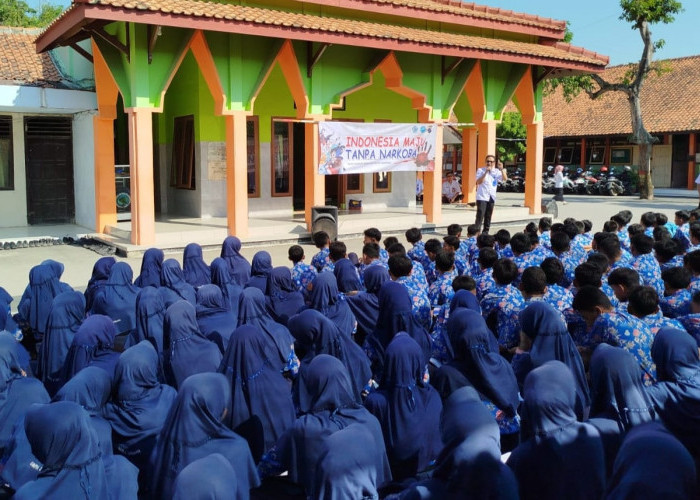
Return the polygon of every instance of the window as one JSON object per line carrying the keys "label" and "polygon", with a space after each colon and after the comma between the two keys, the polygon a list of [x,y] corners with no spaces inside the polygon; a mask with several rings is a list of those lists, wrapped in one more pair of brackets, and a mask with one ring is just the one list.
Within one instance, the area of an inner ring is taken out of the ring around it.
{"label": "window", "polygon": [[605,148],[601,146],[594,146],[589,149],[589,155],[588,162],[592,164],[604,164]]}
{"label": "window", "polygon": [[246,122],[247,140],[247,190],[249,198],[255,198],[260,197],[260,185],[259,152],[258,117],[249,117]]}
{"label": "window", "polygon": [[610,164],[626,164],[630,165],[632,158],[632,149],[629,147],[612,147],[611,152]]}
{"label": "window", "polygon": [[559,163],[564,164],[570,164],[572,160],[573,152],[573,148],[571,147],[564,147],[559,150],[558,161]]}
{"label": "window", "polygon": [[550,164],[555,163],[556,159],[556,147],[548,147],[544,149],[544,163]]}
{"label": "window", "polygon": [[0,190],[14,190],[14,184],[13,161],[12,136],[12,118],[7,116],[0,116]]}
{"label": "window", "polygon": [[292,122],[273,121],[272,154],[272,196],[290,196],[292,192],[291,162],[293,157],[292,146]]}
{"label": "window", "polygon": [[364,192],[364,178],[363,174],[344,174],[343,176],[345,184],[344,188],[345,194],[360,194]]}
{"label": "window", "polygon": [[189,115],[175,118],[174,123],[173,144],[173,148],[171,168],[171,186],[181,189],[187,189],[192,190],[196,189],[195,180],[194,130],[194,115]]}
{"label": "window", "polygon": [[373,174],[373,192],[377,193],[386,192],[391,192],[391,172],[381,172]]}

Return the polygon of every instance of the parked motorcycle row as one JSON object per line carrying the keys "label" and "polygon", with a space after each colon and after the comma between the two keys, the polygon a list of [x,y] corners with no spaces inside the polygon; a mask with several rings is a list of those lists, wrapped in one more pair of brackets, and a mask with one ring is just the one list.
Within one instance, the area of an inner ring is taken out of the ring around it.
{"label": "parked motorcycle row", "polygon": [[[609,168],[601,167],[599,171],[595,172],[590,169],[585,170],[579,167],[573,171],[566,166],[564,170],[564,181],[563,186],[565,194],[581,194],[610,196],[631,195],[638,192],[634,174],[629,166]],[[507,180],[499,184],[499,190],[506,192],[525,192],[525,181],[524,170],[519,167],[510,171]],[[542,192],[554,195],[554,166],[548,166],[543,173],[542,184]]]}

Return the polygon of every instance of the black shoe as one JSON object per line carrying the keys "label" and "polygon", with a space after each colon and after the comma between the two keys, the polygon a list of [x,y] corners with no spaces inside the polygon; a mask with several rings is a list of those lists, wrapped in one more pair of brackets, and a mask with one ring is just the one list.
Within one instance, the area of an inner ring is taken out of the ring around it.
{"label": "black shoe", "polygon": [[10,250],[11,248],[11,244],[9,242],[5,242],[3,245],[3,249],[6,250]]}
{"label": "black shoe", "polygon": [[33,248],[36,247],[36,241],[32,240],[30,241],[29,242],[29,248]]}
{"label": "black shoe", "polygon": [[10,245],[10,247],[12,250],[17,249],[17,243],[13,242],[11,242]]}

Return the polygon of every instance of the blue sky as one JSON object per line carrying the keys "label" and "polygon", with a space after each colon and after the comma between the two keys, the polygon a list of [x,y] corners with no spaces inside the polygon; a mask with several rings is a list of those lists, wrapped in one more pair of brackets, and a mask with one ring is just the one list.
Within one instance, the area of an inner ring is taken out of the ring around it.
{"label": "blue sky", "polygon": [[[617,65],[637,61],[641,55],[642,43],[638,32],[631,29],[628,24],[618,19],[621,11],[617,0],[475,0],[477,3],[569,21],[571,30],[574,34],[573,44],[610,56],[610,65]],[[685,11],[678,16],[673,24],[652,26],[653,39],[663,38],[667,45],[656,54],[655,59],[676,58],[700,53],[700,44],[697,37],[697,22],[700,18],[700,0],[682,0]],[[50,0],[48,2],[68,6],[69,0]],[[44,0],[29,0],[29,4],[36,8]]]}

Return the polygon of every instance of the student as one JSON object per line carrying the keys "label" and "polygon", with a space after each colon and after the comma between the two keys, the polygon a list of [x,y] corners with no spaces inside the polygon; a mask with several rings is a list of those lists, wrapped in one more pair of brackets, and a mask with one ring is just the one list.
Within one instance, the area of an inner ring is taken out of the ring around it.
{"label": "student", "polygon": [[201,246],[196,243],[190,243],[185,247],[183,257],[183,271],[186,281],[191,285],[196,288],[203,285],[211,283],[210,269],[204,260]]}
{"label": "student", "polygon": [[[378,228],[370,227],[364,231],[363,244],[374,243],[380,245],[382,237],[382,233]],[[380,257],[379,257],[382,262],[386,263],[388,259],[388,254],[386,250],[380,247]]]}
{"label": "student", "polygon": [[[412,268],[410,275],[410,279],[415,283],[416,287],[420,287],[424,290],[428,290],[428,283],[423,266],[418,262],[414,260],[411,260]],[[390,257],[395,255],[406,256],[406,252],[405,247],[400,243],[393,245],[387,250]]]}
{"label": "student", "polygon": [[412,268],[412,264],[416,261],[411,261],[408,257],[399,255],[392,255],[389,260],[389,271],[391,279],[403,285],[409,293],[412,303],[412,312],[414,317],[426,330],[430,329],[432,322],[432,309],[429,297],[427,292],[428,288],[417,284],[415,280],[411,278]]}
{"label": "student", "polygon": [[437,255],[443,251],[441,242],[437,239],[433,238],[427,241],[425,245],[425,250],[430,262],[426,271],[426,278],[429,285],[430,285],[437,279],[438,275],[435,265],[435,259]]}
{"label": "student", "polygon": [[257,288],[265,294],[266,290],[267,281],[269,274],[273,269],[271,255],[266,251],[257,251],[253,257],[251,264],[251,275],[250,277],[244,286],[244,288],[253,287]]}
{"label": "student", "polygon": [[471,224],[467,226],[467,237],[461,240],[460,247],[464,255],[465,259],[469,260],[472,250],[475,249],[477,239],[480,233],[479,228],[476,224]]}
{"label": "student", "polygon": [[677,319],[688,333],[695,339],[700,349],[700,292],[696,292],[693,296],[690,306],[690,313],[679,317]]}
{"label": "student", "polygon": [[519,290],[512,284],[518,276],[518,270],[515,264],[510,259],[499,259],[493,266],[493,276],[496,286],[486,294],[481,301],[482,314],[488,325],[497,335],[499,346],[503,349],[510,350],[518,345],[519,325],[518,315],[524,304],[524,300]]}
{"label": "student", "polygon": [[240,239],[234,236],[229,236],[223,241],[220,257],[224,259],[228,264],[232,279],[237,284],[243,288],[250,277],[251,269],[251,264],[240,254],[241,244]]}
{"label": "student", "polygon": [[443,238],[443,249],[445,252],[453,254],[454,258],[454,263],[456,271],[458,275],[462,275],[466,273],[468,267],[467,263],[459,252],[460,246],[460,241],[458,237],[453,235],[448,235]]}
{"label": "student", "polygon": [[134,282],[134,285],[140,288],[144,288],[150,286],[158,288],[161,284],[161,269],[164,258],[164,254],[163,251],[157,248],[150,248],[143,253],[140,273]]}
{"label": "student", "polygon": [[197,291],[197,305],[196,309],[197,325],[201,333],[208,339],[216,344],[223,355],[229,339],[236,327],[238,317],[228,310],[221,289],[215,285],[210,284],[201,286]]}
{"label": "student", "polygon": [[211,263],[212,283],[220,288],[224,297],[227,309],[233,313],[236,318],[238,315],[238,309],[239,299],[242,292],[243,288],[235,283],[231,277],[229,272],[228,265],[224,259],[216,257]]}
{"label": "student", "polygon": [[656,214],[652,212],[646,212],[641,215],[640,219],[640,223],[644,228],[644,234],[650,237],[653,237],[653,229],[656,224]]}
{"label": "student", "polygon": [[674,239],[678,240],[687,252],[691,245],[690,238],[689,223],[690,215],[688,211],[684,210],[680,210],[675,213],[675,223],[678,227],[678,228],[674,236]]}
{"label": "student", "polygon": [[298,291],[292,280],[289,268],[283,266],[274,268],[269,276],[267,289],[266,304],[268,310],[274,321],[286,326],[289,318],[305,307],[304,295]]}
{"label": "student", "polygon": [[[188,301],[192,306],[196,306],[196,293],[194,288],[184,279],[184,275],[179,263],[174,259],[168,259],[163,262],[161,270],[161,286],[158,291],[162,295],[166,308],[180,300]],[[245,286],[244,282],[241,286]]]}
{"label": "student", "polygon": [[641,283],[639,273],[633,269],[627,268],[618,268],[610,273],[608,277],[608,284],[612,289],[618,301],[615,309],[623,313],[627,311],[629,295],[632,289],[638,287]]}
{"label": "student", "polygon": [[689,288],[691,295],[700,290],[700,251],[697,250],[692,252],[685,254],[683,262],[684,262],[684,267],[691,271],[691,282]]}
{"label": "student", "polygon": [[650,385],[656,378],[656,369],[651,357],[651,345],[654,338],[648,326],[639,319],[630,315],[615,311],[609,300],[601,290],[593,286],[585,286],[578,290],[573,303],[573,307],[585,320],[589,331],[580,344],[585,350],[592,351],[600,342],[624,348],[635,356],[646,385]]}
{"label": "student", "polygon": [[530,252],[531,248],[530,238],[524,233],[517,233],[510,239],[510,245],[513,255],[512,259],[511,259],[518,269],[518,276],[514,282],[516,286],[520,281],[520,277],[525,269],[534,265],[539,265],[534,260],[534,255]]}
{"label": "student", "polygon": [[303,293],[307,292],[308,285],[313,281],[317,273],[316,268],[304,262],[305,256],[303,248],[299,245],[292,245],[288,250],[288,258],[293,264],[291,272],[293,282],[299,291]]}
{"label": "student", "polygon": [[554,257],[548,257],[539,266],[545,272],[546,285],[547,289],[544,296],[544,300],[558,310],[563,311],[571,308],[573,300],[573,296],[571,292],[559,284],[563,278],[564,274],[564,268],[562,262],[558,259]]}
{"label": "student", "polygon": [[551,217],[541,217],[538,223],[538,230],[539,234],[540,244],[546,248],[551,249],[550,240],[552,221]]}
{"label": "student", "polygon": [[139,289],[132,284],[133,272],[128,263],[118,262],[112,267],[109,278],[105,286],[95,298],[90,314],[105,314],[113,319],[120,335],[131,334],[135,328],[135,305]]}
{"label": "student", "polygon": [[655,291],[652,287],[644,286],[638,286],[629,291],[629,304],[628,308],[629,314],[636,316],[646,323],[654,336],[659,329],[668,327],[680,330],[684,330],[683,325],[675,319],[665,317],[659,307],[659,298]]}
{"label": "student", "polygon": [[570,239],[566,233],[562,232],[552,232],[550,242],[551,248],[554,255],[562,264],[564,272],[561,281],[557,283],[565,288],[570,287],[574,280],[576,267],[581,263],[578,257],[571,251],[570,244]]}
{"label": "student", "polygon": [[492,275],[494,265],[499,259],[498,254],[494,248],[486,247],[479,252],[478,262],[479,266],[479,271],[477,274],[473,274],[476,284],[477,297],[481,300],[484,296],[487,293],[496,285]]}
{"label": "student", "polygon": [[667,269],[673,267],[678,267],[683,266],[683,253],[677,241],[671,238],[667,238],[654,242],[654,254],[658,262],[662,272]]}
{"label": "student", "polygon": [[691,275],[689,270],[683,267],[679,267],[666,270],[662,273],[662,277],[664,284],[664,293],[660,300],[660,306],[663,313],[666,317],[674,318],[688,314],[689,312],[692,295],[689,289],[691,279]]}
{"label": "student", "polygon": [[320,272],[329,272],[334,273],[335,267],[335,262],[347,258],[347,248],[344,242],[340,241],[334,241],[329,244],[328,251],[328,261]]}
{"label": "student", "polygon": [[[389,272],[382,266],[374,266],[367,267],[364,273],[364,280],[365,290],[353,295],[347,297],[346,300],[357,322],[357,332],[355,336],[358,344],[361,346],[365,338],[374,328],[379,314],[378,294],[382,284],[390,279]],[[392,262],[392,257],[389,258],[390,262]]]}
{"label": "student", "polygon": [[331,244],[331,259],[334,265],[333,273],[337,281],[339,292],[346,294],[353,294],[363,289],[362,280],[361,275],[364,269],[374,261],[378,263],[379,249],[377,244],[366,244],[363,248],[363,266],[359,273],[357,268],[345,255],[338,259],[336,253],[335,248],[340,247],[339,243],[345,246],[343,242],[335,242]]}
{"label": "student", "polygon": [[454,253],[448,252],[442,252],[436,255],[435,262],[438,278],[429,286],[428,294],[434,311],[439,308],[443,315],[444,311],[449,309],[449,303],[454,295],[452,284],[453,279],[458,276],[455,264]]}
{"label": "student", "polygon": [[420,263],[423,267],[425,272],[427,272],[430,262],[430,260],[425,250],[425,244],[422,240],[422,234],[420,229],[414,227],[406,231],[405,236],[407,240],[413,247],[407,251],[408,257],[412,260]]}
{"label": "student", "polygon": [[317,272],[321,272],[330,262],[329,254],[330,236],[324,231],[321,231],[314,233],[312,237],[314,244],[319,251],[312,257],[311,264],[316,270]]}
{"label": "student", "polygon": [[636,270],[639,274],[642,284],[646,286],[651,286],[656,290],[659,295],[663,294],[663,284],[660,267],[653,254],[654,239],[642,234],[634,235],[630,240],[630,247],[633,258],[631,262],[631,267]]}

